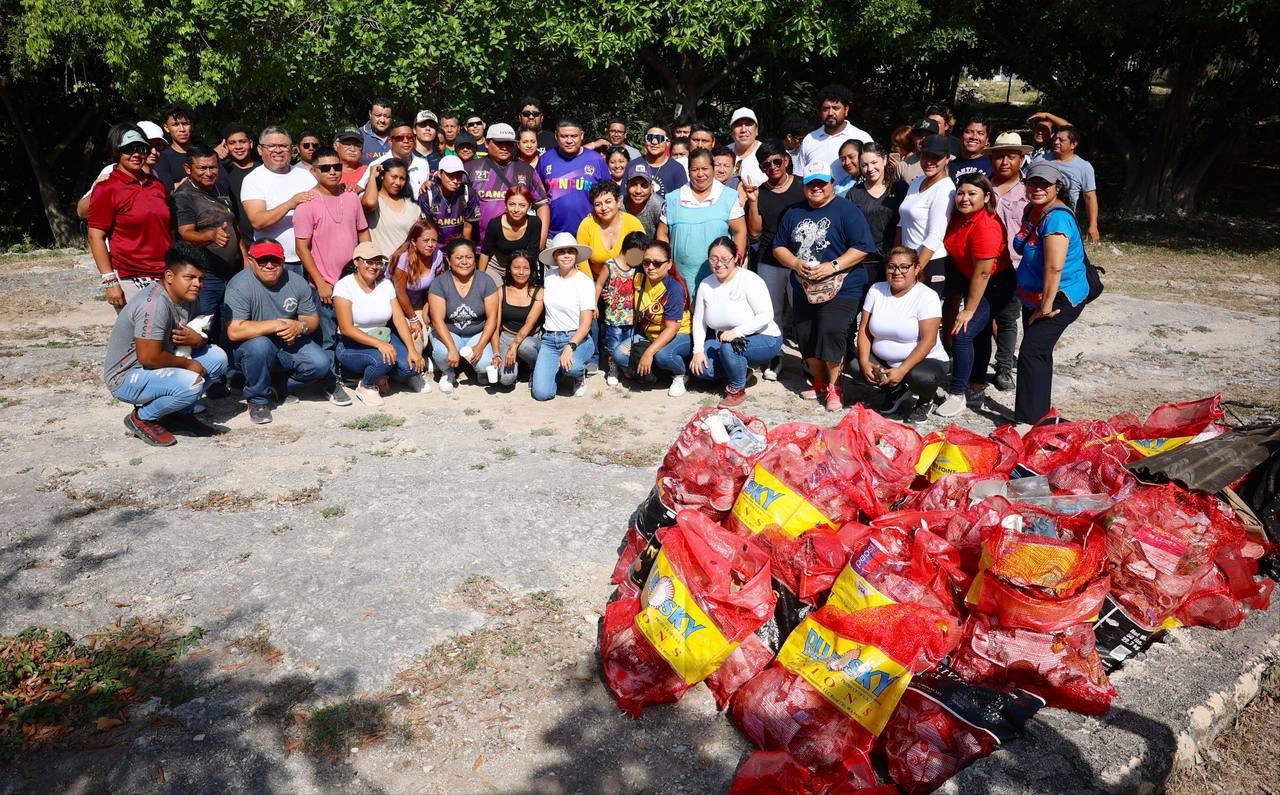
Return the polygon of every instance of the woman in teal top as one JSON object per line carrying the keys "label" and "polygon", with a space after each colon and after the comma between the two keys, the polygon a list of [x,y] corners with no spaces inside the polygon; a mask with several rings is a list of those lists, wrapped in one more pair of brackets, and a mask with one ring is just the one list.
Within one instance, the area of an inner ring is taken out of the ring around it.
{"label": "woman in teal top", "polygon": [[1031,166],[1024,180],[1028,204],[1021,228],[1013,240],[1013,249],[1023,256],[1017,272],[1017,292],[1022,305],[1024,336],[1018,358],[1014,423],[1036,423],[1048,413],[1052,403],[1053,351],[1065,329],[1080,316],[1089,291],[1083,240],[1074,214],[1064,202],[1068,194],[1064,179],[1054,161],[1039,161]]}
{"label": "woman in teal top", "polygon": [[722,236],[731,236],[740,253],[746,251],[746,228],[745,213],[738,193],[715,180],[711,150],[697,149],[689,155],[689,184],[667,194],[655,237],[670,244],[676,268],[692,291],[711,273],[707,253],[712,241]]}

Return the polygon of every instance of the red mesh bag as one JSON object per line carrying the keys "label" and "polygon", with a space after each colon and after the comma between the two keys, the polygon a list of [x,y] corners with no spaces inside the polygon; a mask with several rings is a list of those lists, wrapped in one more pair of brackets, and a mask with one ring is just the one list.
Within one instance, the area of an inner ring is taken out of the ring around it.
{"label": "red mesh bag", "polygon": [[1269,578],[1257,579],[1258,561],[1266,551],[1263,545],[1255,541],[1249,540],[1224,545],[1217,554],[1214,566],[1196,583],[1187,599],[1175,610],[1174,617],[1185,626],[1205,626],[1222,630],[1234,628],[1242,622],[1248,610],[1264,610],[1268,608],[1275,582]]}
{"label": "red mesh bag", "polygon": [[958,628],[950,616],[913,605],[888,605],[849,613],[827,606],[809,615],[788,638],[775,662],[736,692],[729,708],[732,720],[762,749],[787,751],[801,764],[815,770],[864,756],[887,721],[912,674],[932,667],[947,651]]}
{"label": "red mesh bag", "polygon": [[730,510],[743,483],[751,473],[756,460],[765,448],[767,429],[762,421],[724,408],[702,407],[683,428],[663,459],[657,474],[657,486],[662,500],[676,512],[688,508],[700,510],[715,521],[722,521]]}
{"label": "red mesh bag", "polygon": [[1219,552],[1224,546],[1245,543],[1245,528],[1233,511],[1225,510],[1217,499],[1201,492],[1191,492],[1175,484],[1161,486],[1139,487],[1130,497],[1117,503],[1104,515],[1113,597],[1137,622],[1152,627],[1158,626],[1182,604],[1201,580],[1213,570]]}
{"label": "red mesh bag", "polygon": [[[1107,421],[1085,420],[1076,422],[1040,423],[1023,434],[1023,453],[1021,463],[1038,473],[1046,473],[1065,463],[1077,460],[1083,450],[1094,444],[1114,444],[1121,460],[1127,460],[1128,452],[1124,443],[1115,439],[1116,431]],[[1057,414],[1051,413],[1050,418],[1054,418]]]}
{"label": "red mesh bag", "polygon": [[997,465],[996,472],[1010,472],[1020,463],[1023,455],[1024,445],[1022,438],[1013,425],[1003,425],[998,427],[990,434],[990,438],[997,442],[1000,447],[1000,461]]}
{"label": "red mesh bag", "polygon": [[1109,589],[1105,532],[1087,518],[1054,516],[1027,506],[1013,505],[1019,519],[996,526],[983,540],[983,569],[974,582],[967,600],[981,611],[996,618],[1002,626],[1027,628],[1043,632],[1064,629],[1074,624],[1088,621],[1096,615]]}
{"label": "red mesh bag", "polygon": [[739,768],[729,795],[896,795],[897,789],[891,785],[879,785],[867,754],[814,771],[800,764],[786,751],[755,751]]}
{"label": "red mesh bag", "polygon": [[809,423],[783,423],[770,432],[768,450],[759,458],[751,475],[744,484],[725,524],[728,529],[748,537],[762,532],[772,524],[793,537],[817,527],[837,528],[845,522],[856,519],[861,510],[878,512],[878,504],[863,464],[851,457],[844,445],[831,443],[823,428]]}
{"label": "red mesh bag", "polygon": [[903,508],[920,511],[962,511],[968,509],[971,503],[971,495],[1003,486],[1008,480],[1006,475],[998,473],[957,473],[941,479],[921,491],[917,492],[904,503]]}
{"label": "red mesh bag", "polygon": [[[929,529],[928,515],[915,512],[897,512],[885,515],[873,522],[873,530],[861,549],[842,570],[831,591],[827,603],[850,612],[889,603],[915,604],[959,618],[956,599],[967,579],[961,568],[959,552],[945,538]],[[952,642],[959,642],[959,636],[952,636]],[[950,515],[941,512],[944,519]]]}
{"label": "red mesh bag", "polygon": [[961,473],[984,473],[1001,472],[1007,474],[1017,462],[1015,457],[1002,452],[1003,445],[995,440],[952,424],[941,430],[942,440],[930,444],[923,455],[926,460],[933,455],[926,477],[931,482],[936,482],[946,476]]}
{"label": "red mesh bag", "polygon": [[600,652],[605,678],[621,709],[636,718],[645,706],[678,700],[690,686],[706,678],[730,656],[737,645],[764,623],[775,607],[767,556],[749,541],[730,533],[698,512],[686,509],[678,514],[676,526],[658,531],[662,547],[642,590],[627,583],[620,587],[620,597],[606,607]]}
{"label": "red mesh bag", "polygon": [[719,668],[705,680],[715,699],[718,709],[725,709],[733,695],[747,682],[770,664],[774,658],[774,652],[755,634],[748,635]]}
{"label": "red mesh bag", "polygon": [[872,531],[872,527],[856,522],[847,522],[835,533],[826,528],[818,528],[793,537],[772,525],[757,537],[757,543],[770,552],[771,568],[774,578],[805,603],[816,605],[820,596],[829,590],[853,554],[861,548]]}
{"label": "red mesh bag", "polygon": [[1224,417],[1221,394],[1194,401],[1163,405],[1153,410],[1145,422],[1138,422],[1136,416],[1126,413],[1111,418],[1109,422],[1117,431],[1134,440],[1196,436]]}
{"label": "red mesh bag", "polygon": [[1048,472],[1047,477],[1054,494],[1107,494],[1119,499],[1127,498],[1139,484],[1137,478],[1123,466],[1129,460],[1127,453],[1117,445],[1108,443],[1088,446],[1079,451],[1079,457],[1075,460],[1063,463]]}
{"label": "red mesh bag", "polygon": [[1001,688],[1018,687],[1042,697],[1048,705],[1086,714],[1101,715],[1107,711],[1116,692],[1107,677],[1098,654],[1092,627],[1086,623],[1074,624],[1064,629],[1048,632],[1002,626],[992,617],[977,612],[967,621],[961,646],[951,658],[951,667],[967,682]]}
{"label": "red mesh bag", "polygon": [[880,508],[884,510],[907,492],[917,475],[916,467],[925,446],[920,435],[912,428],[890,420],[860,404],[855,404],[831,432],[831,436],[841,440],[852,456],[863,463]]}

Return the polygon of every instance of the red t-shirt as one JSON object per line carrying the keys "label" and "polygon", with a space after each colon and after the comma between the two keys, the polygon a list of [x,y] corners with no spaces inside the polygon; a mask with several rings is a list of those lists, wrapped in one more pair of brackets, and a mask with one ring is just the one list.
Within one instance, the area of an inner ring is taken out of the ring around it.
{"label": "red t-shirt", "polygon": [[108,237],[110,265],[122,277],[162,277],[164,268],[164,256],[172,241],[171,213],[165,188],[159,179],[145,173],[140,180],[132,177],[117,166],[108,178],[94,187],[91,195],[88,219],[88,227],[105,231]]}
{"label": "red t-shirt", "polygon": [[973,278],[976,261],[988,259],[995,259],[992,275],[1011,268],[1012,264],[1004,228],[997,216],[984,209],[970,216],[965,216],[957,211],[952,214],[944,240],[944,245],[953,265],[967,278]]}

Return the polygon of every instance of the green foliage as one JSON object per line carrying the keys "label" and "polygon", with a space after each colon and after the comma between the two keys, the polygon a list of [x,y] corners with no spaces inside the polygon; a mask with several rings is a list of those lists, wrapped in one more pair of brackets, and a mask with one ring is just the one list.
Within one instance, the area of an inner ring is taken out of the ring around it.
{"label": "green foliage", "polygon": [[169,635],[161,626],[134,620],[78,643],[65,631],[32,626],[13,637],[0,637],[0,762],[6,762],[26,744],[37,744],[60,739],[73,732],[91,727],[108,729],[122,722],[125,707],[157,696],[174,704],[184,692],[165,677],[170,664],[199,642],[205,633],[199,627],[182,636]]}

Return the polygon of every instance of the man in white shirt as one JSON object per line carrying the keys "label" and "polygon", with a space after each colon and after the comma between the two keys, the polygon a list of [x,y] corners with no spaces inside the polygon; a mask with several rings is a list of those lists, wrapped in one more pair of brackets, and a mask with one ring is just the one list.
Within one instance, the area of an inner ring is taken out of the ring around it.
{"label": "man in white shirt", "polygon": [[258,147],[263,163],[246,177],[241,188],[241,204],[254,230],[255,240],[274,239],[282,246],[284,263],[299,276],[303,275],[300,258],[296,253],[293,223],[294,208],[311,198],[316,181],[309,167],[305,164],[291,165],[292,140],[289,132],[280,126],[270,126],[261,131]]}
{"label": "man in white shirt", "polygon": [[866,144],[873,141],[871,135],[846,121],[852,102],[852,92],[848,87],[838,84],[829,84],[819,93],[820,111],[824,126],[809,133],[801,144],[799,162],[795,163],[794,174],[805,174],[821,172],[835,174],[843,173],[839,160],[839,150],[844,141],[852,139]]}
{"label": "man in white shirt", "polygon": [[370,162],[369,167],[357,182],[356,189],[362,193],[368,185],[375,166],[382,165],[394,158],[405,163],[411,191],[411,198],[416,199],[422,187],[431,176],[431,165],[428,159],[421,157],[415,157],[416,135],[413,128],[406,123],[396,123],[389,132],[388,139],[390,146],[389,151]]}
{"label": "man in white shirt", "polygon": [[753,110],[744,107],[733,111],[730,126],[736,162],[735,166],[736,172],[748,185],[758,187],[765,182],[766,178],[757,161],[756,152],[759,146],[758,135],[758,120]]}

